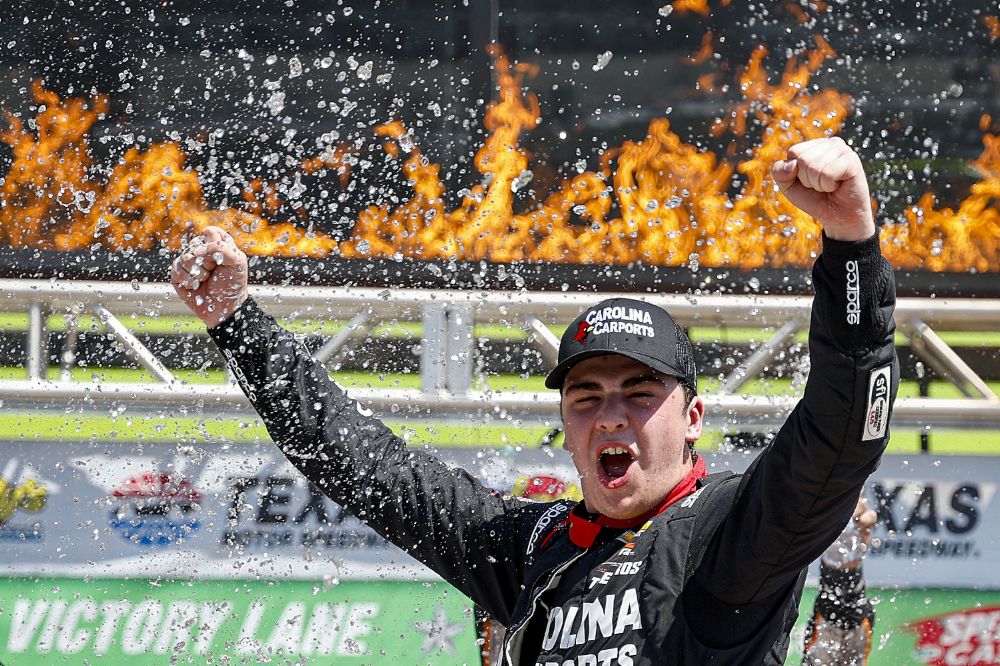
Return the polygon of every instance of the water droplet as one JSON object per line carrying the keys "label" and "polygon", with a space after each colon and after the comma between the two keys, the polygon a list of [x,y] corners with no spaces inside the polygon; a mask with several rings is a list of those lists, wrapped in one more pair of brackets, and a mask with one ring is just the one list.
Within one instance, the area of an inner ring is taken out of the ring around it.
{"label": "water droplet", "polygon": [[408,153],[412,152],[415,147],[415,143],[413,138],[411,134],[407,133],[406,134],[400,135],[397,139],[400,147],[404,152]]}
{"label": "water droplet", "polygon": [[596,62],[592,67],[593,71],[601,71],[609,64],[612,59],[613,55],[612,51],[609,50],[599,55]]}
{"label": "water droplet", "polygon": [[659,16],[666,17],[670,16],[673,10],[673,7],[670,3],[659,8],[658,11]]}
{"label": "water droplet", "polygon": [[285,98],[285,94],[282,90],[273,92],[265,103],[265,106],[269,111],[272,116],[276,116],[280,114],[284,108]]}
{"label": "water droplet", "polygon": [[292,56],[289,60],[289,78],[295,78],[299,76],[303,73],[303,67],[301,62],[298,57]]}
{"label": "water droplet", "polygon": [[513,180],[510,187],[512,192],[516,192],[528,185],[533,179],[533,172],[529,170],[525,169]]}

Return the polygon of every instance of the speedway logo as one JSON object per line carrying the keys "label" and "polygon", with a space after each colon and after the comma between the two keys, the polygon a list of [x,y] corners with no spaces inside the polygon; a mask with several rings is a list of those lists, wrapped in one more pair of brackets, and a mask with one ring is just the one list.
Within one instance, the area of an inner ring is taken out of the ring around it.
{"label": "speedway logo", "polygon": [[905,628],[917,634],[915,657],[917,663],[935,666],[985,666],[1000,663],[1000,607],[992,607],[963,610],[910,622]]}
{"label": "speedway logo", "polygon": [[997,485],[992,483],[895,480],[887,478],[871,484],[869,499],[878,516],[878,523],[868,556],[875,558],[885,557],[911,561],[922,559],[967,559],[981,557],[976,538],[982,526],[982,520],[996,493]]}
{"label": "speedway logo", "polygon": [[226,524],[219,541],[222,547],[239,551],[264,549],[273,551],[305,547],[357,550],[385,546],[385,540],[342,507],[329,500],[315,485],[304,483],[301,478],[279,474],[262,474],[248,477],[232,477],[228,478]]}
{"label": "speedway logo", "polygon": [[200,510],[201,494],[186,478],[156,471],[151,471],[127,478],[111,491],[112,508],[110,512],[110,525],[124,540],[144,546],[164,546],[175,543],[182,543],[187,536],[199,529],[201,524],[196,515]]}

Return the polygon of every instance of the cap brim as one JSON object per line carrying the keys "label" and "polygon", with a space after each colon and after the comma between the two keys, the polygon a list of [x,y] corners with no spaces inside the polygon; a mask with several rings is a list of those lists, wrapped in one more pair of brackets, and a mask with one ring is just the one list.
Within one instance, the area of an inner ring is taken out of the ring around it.
{"label": "cap brim", "polygon": [[547,376],[545,380],[545,387],[551,389],[561,389],[570,370],[581,361],[598,356],[611,355],[618,355],[627,357],[649,366],[653,370],[684,380],[686,375],[677,368],[660,360],[641,353],[606,349],[592,349],[579,352],[567,358],[556,366]]}

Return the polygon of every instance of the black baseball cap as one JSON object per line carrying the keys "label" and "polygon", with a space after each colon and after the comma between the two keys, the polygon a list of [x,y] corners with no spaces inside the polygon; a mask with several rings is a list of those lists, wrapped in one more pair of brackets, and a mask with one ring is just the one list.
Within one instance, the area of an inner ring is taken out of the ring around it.
{"label": "black baseball cap", "polygon": [[693,391],[697,393],[697,374],[692,344],[684,331],[664,309],[652,304],[630,298],[614,298],[603,301],[581,313],[566,330],[561,339],[557,365],[546,378],[545,387],[560,390],[568,373],[576,364],[585,359],[608,354],[619,354],[640,362],[659,372],[676,377]]}

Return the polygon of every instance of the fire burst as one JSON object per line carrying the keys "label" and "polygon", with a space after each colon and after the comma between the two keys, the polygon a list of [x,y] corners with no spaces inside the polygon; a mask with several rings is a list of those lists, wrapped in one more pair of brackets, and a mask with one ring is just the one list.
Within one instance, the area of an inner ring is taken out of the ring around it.
{"label": "fire burst", "polygon": [[[516,193],[532,180],[529,159],[518,138],[541,120],[537,97],[521,90],[538,69],[528,64],[512,65],[498,49],[494,54],[501,94],[486,112],[487,139],[474,158],[483,182],[463,191],[461,205],[448,211],[437,166],[424,157],[399,121],[375,129],[390,156],[407,155],[402,169],[414,195],[396,209],[373,205],[361,212],[349,239],[339,241],[288,222],[271,222],[279,207],[272,188],[257,182],[244,193],[245,209],[212,210],[206,205],[196,173],[185,167],[185,155],[176,143],[156,143],[147,150],[128,149],[104,184],[89,179],[92,163],[86,133],[107,110],[107,100],[64,99],[36,84],[32,93],[42,107],[34,120],[35,131],[26,130],[19,119],[8,115],[9,128],[0,138],[13,148],[14,162],[1,187],[0,240],[12,246],[64,250],[102,245],[115,250],[178,250],[186,239],[209,225],[223,226],[251,253],[264,255],[363,258],[402,257],[430,260],[470,260],[616,264],[640,263],[660,266],[806,267],[818,251],[819,225],[776,193],[768,175],[770,165],[798,141],[837,134],[851,105],[848,96],[833,90],[809,92],[809,78],[834,51],[819,38],[804,59],[790,61],[777,84],[769,84],[763,65],[767,50],[757,49],[739,80],[744,99],[712,133],[744,136],[750,121],[765,129],[746,160],[735,164],[682,141],[664,118],[651,121],[645,138],[603,153],[600,168],[566,179],[529,212],[515,212]],[[935,208],[934,194],[928,193],[906,211],[904,223],[888,223],[882,235],[885,254],[897,267],[960,271],[1000,272],[1000,208],[1000,137],[989,134],[990,118],[983,117],[984,152],[972,165],[982,177],[956,209]],[[302,165],[305,171],[328,168],[350,178],[344,152],[333,150]]]}

